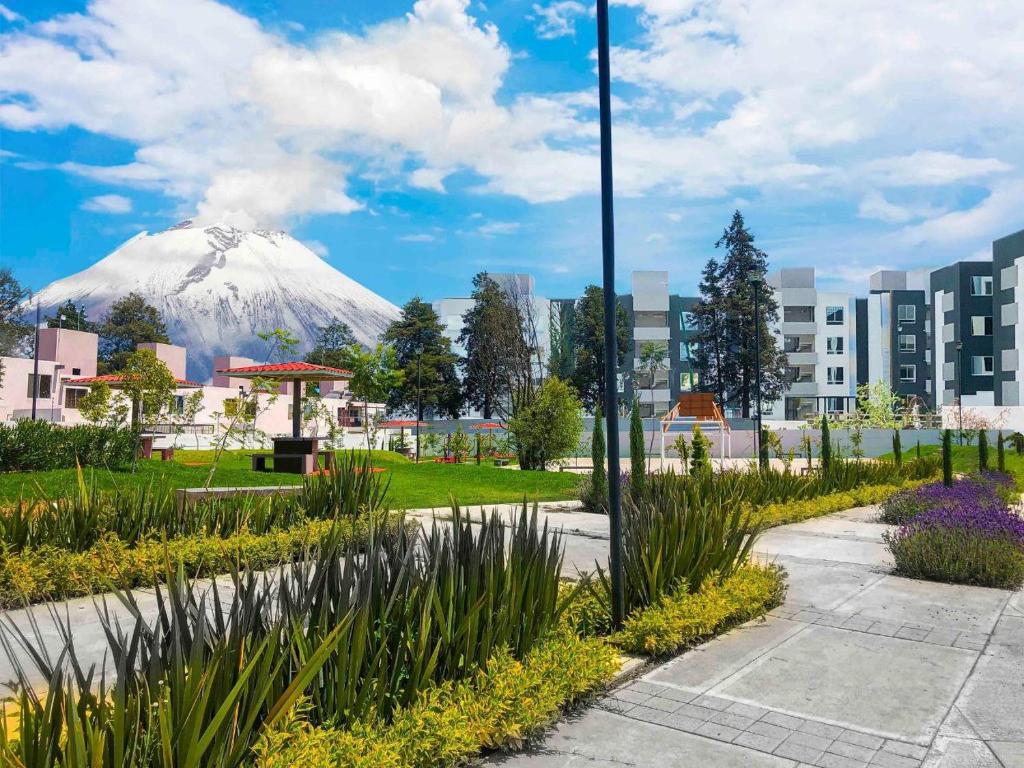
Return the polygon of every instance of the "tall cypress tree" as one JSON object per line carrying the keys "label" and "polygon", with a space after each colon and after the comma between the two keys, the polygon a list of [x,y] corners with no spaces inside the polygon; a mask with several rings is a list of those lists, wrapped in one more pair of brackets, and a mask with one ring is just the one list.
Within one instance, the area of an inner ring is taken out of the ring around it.
{"label": "tall cypress tree", "polygon": [[830,474],[832,467],[832,459],[833,455],[828,418],[823,415],[821,419],[821,439],[820,460],[821,470],[823,475]]}
{"label": "tall cypress tree", "polygon": [[952,433],[950,429],[944,429],[942,437],[942,460],[943,482],[946,487],[951,487],[953,483],[952,456]]}
{"label": "tall cypress tree", "polygon": [[1006,469],[1005,462],[1005,449],[1003,436],[1001,430],[997,435],[997,468],[999,472],[1005,473]]}
{"label": "tall cypress tree", "polygon": [[605,463],[605,444],[601,409],[598,407],[595,412],[591,451],[592,463],[593,468],[591,481],[592,487],[592,498],[600,504],[603,510],[607,502],[608,494],[608,486],[607,469]]}
{"label": "tall cypress tree", "polygon": [[983,472],[989,470],[988,443],[987,432],[983,429],[978,429],[978,453],[979,471]]}
{"label": "tall cypress tree", "polygon": [[695,345],[694,366],[697,370],[701,387],[714,393],[720,406],[725,406],[727,395],[726,381],[728,373],[725,369],[729,345],[727,341],[725,322],[726,318],[725,296],[722,288],[719,263],[713,258],[708,261],[703,270],[699,290],[701,298],[692,311],[696,331],[694,339]]}
{"label": "tall cypress tree", "polygon": [[898,429],[894,429],[892,438],[892,442],[894,458],[894,462],[897,467],[902,466],[902,449],[900,433]]}
{"label": "tall cypress tree", "polygon": [[631,467],[630,488],[634,499],[638,500],[644,497],[646,479],[646,461],[643,426],[639,408],[639,401],[635,399],[631,410],[630,427],[630,461]]}

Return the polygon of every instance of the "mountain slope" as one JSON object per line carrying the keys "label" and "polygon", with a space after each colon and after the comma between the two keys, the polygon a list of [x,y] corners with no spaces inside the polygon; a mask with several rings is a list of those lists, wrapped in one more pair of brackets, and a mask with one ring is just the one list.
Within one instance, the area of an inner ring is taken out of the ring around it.
{"label": "mountain slope", "polygon": [[211,375],[213,356],[233,353],[262,360],[266,346],[255,334],[280,327],[299,335],[305,353],[318,328],[337,318],[349,324],[360,343],[373,344],[399,312],[394,305],[340,272],[285,232],[260,230],[248,232],[224,225],[197,227],[185,222],[158,234],[141,233],[89,268],[49,285],[36,295],[44,309],[57,307],[68,300],[85,306],[89,318],[99,320],[114,302],[133,291],[141,294],[161,312],[173,342],[187,347],[190,378],[206,379]]}

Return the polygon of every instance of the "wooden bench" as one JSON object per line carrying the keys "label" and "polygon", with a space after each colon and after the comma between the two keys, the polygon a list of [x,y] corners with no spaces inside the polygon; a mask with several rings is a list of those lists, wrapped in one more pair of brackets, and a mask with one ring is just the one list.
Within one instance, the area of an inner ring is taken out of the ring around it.
{"label": "wooden bench", "polygon": [[290,496],[299,494],[305,486],[297,485],[290,486],[234,487],[190,488],[179,489],[175,491],[177,508],[180,513],[188,503],[209,499],[219,499],[243,496],[265,497],[270,496]]}

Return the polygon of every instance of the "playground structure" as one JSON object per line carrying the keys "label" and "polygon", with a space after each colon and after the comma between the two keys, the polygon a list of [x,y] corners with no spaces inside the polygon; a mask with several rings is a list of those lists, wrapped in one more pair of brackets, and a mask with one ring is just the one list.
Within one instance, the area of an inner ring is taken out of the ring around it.
{"label": "playground structure", "polygon": [[661,420],[660,451],[662,469],[664,469],[666,435],[674,429],[692,431],[694,426],[698,426],[709,436],[718,435],[719,459],[732,458],[731,431],[730,426],[715,401],[712,393],[680,393],[676,403]]}

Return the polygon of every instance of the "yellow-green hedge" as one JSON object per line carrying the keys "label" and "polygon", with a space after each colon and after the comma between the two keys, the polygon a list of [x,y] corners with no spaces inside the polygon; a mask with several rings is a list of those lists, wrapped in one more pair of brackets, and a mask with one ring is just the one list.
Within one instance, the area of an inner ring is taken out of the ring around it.
{"label": "yellow-green hedge", "polygon": [[630,652],[659,656],[676,652],[685,647],[699,643],[733,626],[763,614],[781,603],[785,593],[785,574],[780,567],[750,565],[741,569],[720,584],[709,581],[698,592],[691,594],[684,590],[664,598],[658,603],[628,618],[622,630],[610,638],[611,642]]}
{"label": "yellow-green hedge", "polygon": [[295,715],[279,730],[265,735],[257,749],[257,768],[421,768],[458,765],[484,748],[513,748],[557,717],[562,707],[603,685],[617,673],[620,665],[618,652],[600,638],[581,638],[566,629],[539,645],[520,663],[503,651],[491,659],[487,670],[466,681],[444,684],[424,693],[416,704],[398,713],[390,724],[363,720],[346,729],[311,728]]}
{"label": "yellow-green hedge", "polygon": [[908,480],[901,484],[867,485],[844,492],[833,493],[806,500],[790,501],[783,503],[767,505],[761,512],[767,526],[776,526],[800,521],[857,507],[881,503],[897,492],[931,481],[932,480]]}
{"label": "yellow-green hedge", "polygon": [[[165,557],[173,563],[182,563],[190,576],[208,576],[227,572],[237,564],[249,569],[263,569],[296,559],[307,548],[320,542],[331,529],[333,522],[316,520],[300,524],[287,529],[260,535],[244,532],[225,538],[202,536],[184,537],[165,542],[145,540],[130,548],[111,534],[86,551],[77,553],[53,547],[46,547],[14,553],[0,551],[0,607],[8,608],[49,599],[59,600],[107,591],[113,586],[121,589],[152,585],[165,571]],[[341,524],[343,534],[351,540],[364,540],[368,533],[368,521],[361,519]],[[398,517],[391,517],[387,524],[398,525]]]}

